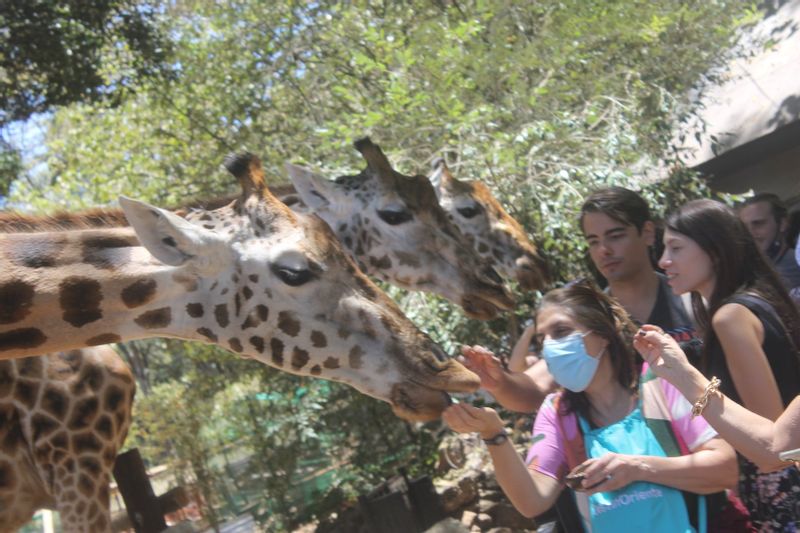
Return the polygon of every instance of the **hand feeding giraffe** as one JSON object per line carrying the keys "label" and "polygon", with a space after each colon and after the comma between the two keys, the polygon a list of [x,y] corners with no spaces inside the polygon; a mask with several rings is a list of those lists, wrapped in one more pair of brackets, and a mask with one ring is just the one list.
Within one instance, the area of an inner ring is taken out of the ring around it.
{"label": "hand feeding giraffe", "polygon": [[[233,204],[211,212],[193,212],[184,218],[133,200],[122,200],[124,210],[133,227],[0,235],[3,268],[0,277],[0,359],[146,337],[167,336],[212,342],[287,371],[346,382],[365,393],[389,402],[399,416],[411,419],[435,419],[448,402],[445,392],[475,390],[478,378],[445,355],[442,350],[405,318],[395,304],[357,270],[329,230],[318,218],[294,214],[267,191],[258,161],[252,158],[232,162],[229,167],[239,178],[245,193]],[[107,525],[107,500],[106,514],[90,523],[72,524],[72,530],[103,530],[101,520]],[[96,435],[86,439],[90,448],[97,448]],[[7,393],[19,398],[20,385]],[[53,489],[51,478],[43,481]]]}

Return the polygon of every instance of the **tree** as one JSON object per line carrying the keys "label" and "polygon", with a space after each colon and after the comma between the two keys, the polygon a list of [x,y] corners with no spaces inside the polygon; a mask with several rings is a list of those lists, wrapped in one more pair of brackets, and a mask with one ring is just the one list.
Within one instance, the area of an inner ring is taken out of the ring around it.
{"label": "tree", "polygon": [[[22,120],[57,106],[101,100],[118,101],[141,77],[164,71],[165,43],[154,25],[155,8],[152,3],[133,0],[27,0],[0,3],[0,36],[0,126],[14,120]],[[111,61],[114,65],[113,71],[107,67]]]}

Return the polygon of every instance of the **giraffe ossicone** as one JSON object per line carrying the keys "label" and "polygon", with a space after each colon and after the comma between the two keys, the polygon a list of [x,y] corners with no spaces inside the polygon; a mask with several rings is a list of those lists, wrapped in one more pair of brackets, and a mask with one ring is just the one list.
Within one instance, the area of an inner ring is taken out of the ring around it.
{"label": "giraffe ossicone", "polygon": [[432,173],[429,177],[442,207],[470,241],[475,251],[483,257],[493,262],[495,269],[504,277],[516,280],[523,290],[542,289],[548,282],[548,268],[545,261],[518,221],[509,215],[484,183],[476,180],[459,180],[454,177],[443,158],[436,158],[432,164]]}
{"label": "giraffe ossicone", "polygon": [[398,416],[415,421],[437,418],[450,401],[447,393],[477,390],[479,378],[454,360],[406,318],[396,304],[358,270],[327,225],[320,218],[295,213],[269,193],[259,160],[248,154],[228,161],[225,166],[239,179],[243,192],[232,204],[210,211],[196,210],[183,217],[139,201],[124,199],[120,201],[131,227],[0,234],[0,359],[16,358],[140,338],[171,337],[213,343],[285,371],[343,382],[373,397],[389,402]]}

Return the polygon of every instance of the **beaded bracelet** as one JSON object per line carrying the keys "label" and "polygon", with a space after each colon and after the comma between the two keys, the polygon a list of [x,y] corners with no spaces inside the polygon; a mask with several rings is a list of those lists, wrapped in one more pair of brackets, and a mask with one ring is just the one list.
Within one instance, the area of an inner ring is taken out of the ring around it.
{"label": "beaded bracelet", "polygon": [[715,375],[705,388],[704,392],[692,406],[692,419],[700,415],[701,415],[707,404],[709,396],[713,393],[717,393],[721,382]]}

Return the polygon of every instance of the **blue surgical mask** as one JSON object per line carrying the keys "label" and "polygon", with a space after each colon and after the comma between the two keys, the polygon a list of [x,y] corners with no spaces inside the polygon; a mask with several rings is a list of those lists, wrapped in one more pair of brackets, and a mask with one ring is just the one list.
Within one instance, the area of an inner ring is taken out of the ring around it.
{"label": "blue surgical mask", "polygon": [[545,339],[543,343],[542,354],[555,381],[567,389],[574,392],[580,392],[586,389],[597,371],[601,354],[596,358],[589,355],[586,351],[583,339],[589,333],[576,332],[559,339]]}

